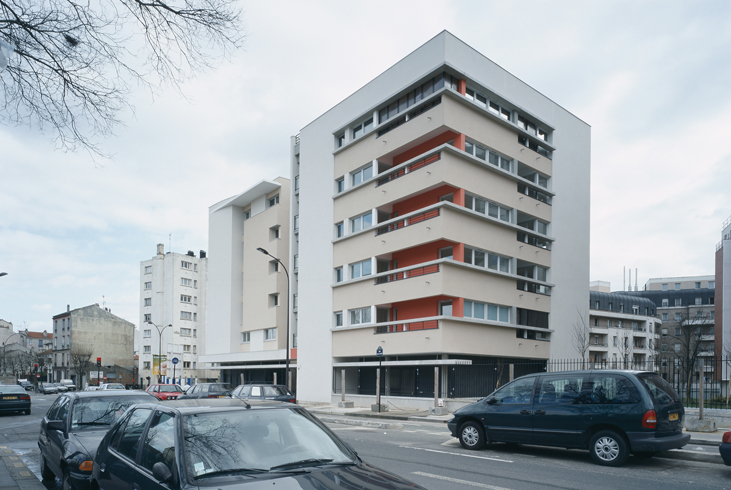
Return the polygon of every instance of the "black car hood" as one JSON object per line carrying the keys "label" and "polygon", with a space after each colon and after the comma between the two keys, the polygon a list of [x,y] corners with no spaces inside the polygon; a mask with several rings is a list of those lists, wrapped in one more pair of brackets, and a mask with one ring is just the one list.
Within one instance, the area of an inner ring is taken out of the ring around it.
{"label": "black car hood", "polygon": [[223,479],[212,479],[209,483],[205,480],[196,482],[202,490],[210,486],[219,489],[236,489],[240,488],[245,490],[272,489],[273,485],[279,490],[387,490],[426,489],[384,470],[365,464],[345,466],[330,466],[315,468],[307,468],[308,473],[299,473],[274,479],[268,478],[257,479],[243,478],[236,478],[236,482],[229,481],[224,484]]}
{"label": "black car hood", "polygon": [[68,448],[70,452],[84,452],[88,455],[88,459],[92,460],[101,441],[109,429],[109,425],[104,427],[87,428],[80,431],[69,433],[69,446]]}

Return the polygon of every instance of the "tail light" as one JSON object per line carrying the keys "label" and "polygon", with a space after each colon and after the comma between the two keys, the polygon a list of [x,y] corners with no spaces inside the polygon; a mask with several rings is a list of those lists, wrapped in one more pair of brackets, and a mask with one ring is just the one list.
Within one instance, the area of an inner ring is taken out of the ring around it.
{"label": "tail light", "polygon": [[30,396],[20,396],[20,400],[30,400]]}
{"label": "tail light", "polygon": [[731,443],[731,431],[724,433],[722,440],[723,443]]}
{"label": "tail light", "polygon": [[657,426],[657,416],[655,410],[648,410],[644,415],[642,420],[642,424],[641,424],[643,428],[655,429]]}
{"label": "tail light", "polygon": [[288,401],[291,403],[296,403],[296,399],[294,398],[292,398]]}

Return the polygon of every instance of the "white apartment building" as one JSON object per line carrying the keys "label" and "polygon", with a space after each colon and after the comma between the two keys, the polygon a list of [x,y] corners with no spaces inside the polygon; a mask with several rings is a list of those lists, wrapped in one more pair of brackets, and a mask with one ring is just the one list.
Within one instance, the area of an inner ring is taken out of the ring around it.
{"label": "white apartment building", "polygon": [[[164,244],[157,244],[157,253],[153,258],[140,262],[140,318],[138,335],[139,383],[145,386],[159,382],[168,383],[192,384],[197,381],[206,381],[213,374],[200,367],[198,357],[205,350],[206,306],[206,286],[208,263],[205,252],[201,250],[198,258],[192,250],[185,254],[164,252]],[[161,362],[158,382],[158,357]],[[172,363],[177,358],[177,364]]]}
{"label": "white apartment building", "polygon": [[460,396],[454,388],[457,370],[468,364],[576,357],[570,342],[570,326],[582,315],[588,318],[589,292],[590,126],[445,30],[303,128],[292,140],[292,258],[298,272],[293,279],[298,301],[291,320],[297,336],[297,396],[301,401],[328,403],[339,400],[341,374],[345,379],[345,392],[360,405],[374,401],[378,347],[383,351],[382,393],[415,405],[433,395],[435,375],[439,380],[439,397]]}
{"label": "white apartment building", "polygon": [[[220,373],[220,380],[236,385],[246,382],[264,382],[285,384],[285,367],[287,360],[288,328],[287,311],[297,311],[296,296],[291,291],[288,297],[288,274],[293,278],[298,269],[290,265],[290,245],[291,229],[297,229],[297,222],[290,223],[290,179],[281,177],[271,181],[263,181],[235,196],[223,200],[209,207],[209,255],[206,350],[200,361]],[[295,367],[297,357],[296,330],[289,328],[290,366]],[[264,249],[270,255],[265,255],[257,249]]]}

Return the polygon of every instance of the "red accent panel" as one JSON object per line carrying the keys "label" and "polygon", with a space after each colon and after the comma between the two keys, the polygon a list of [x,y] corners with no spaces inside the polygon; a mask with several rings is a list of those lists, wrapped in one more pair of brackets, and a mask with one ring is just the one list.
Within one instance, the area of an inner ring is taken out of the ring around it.
{"label": "red accent panel", "polygon": [[[393,166],[398,165],[422,154],[436,147],[453,140],[459,136],[459,134],[452,131],[447,131],[398,155],[393,158]],[[460,149],[464,150],[464,143]]]}
{"label": "red accent panel", "polygon": [[467,94],[466,93],[466,80],[461,78],[458,84],[458,92],[463,95]]}
{"label": "red accent panel", "polygon": [[463,134],[458,134],[454,139],[454,144],[455,148],[457,148],[463,151],[465,150],[466,136]]}
{"label": "red accent panel", "polygon": [[291,349],[290,350],[290,359],[297,359],[297,348],[293,348]]}
{"label": "red accent panel", "polygon": [[[429,243],[392,253],[393,260],[398,260],[398,268],[403,268],[438,259],[438,253],[439,249],[451,246],[460,245],[446,240],[440,240],[438,241]],[[462,255],[463,253],[463,244],[462,246]]]}
{"label": "red accent panel", "polygon": [[455,243],[453,246],[453,258],[455,261],[462,262],[464,261],[464,244],[462,243]]}
{"label": "red accent panel", "polygon": [[454,298],[452,301],[452,316],[457,317],[463,317],[464,309],[464,299],[462,298]]}
{"label": "red accent panel", "polygon": [[400,216],[423,208],[430,205],[438,203],[440,197],[456,191],[457,189],[448,185],[444,185],[442,186],[427,192],[415,196],[402,202],[394,204],[393,209],[393,213],[397,213]]}
{"label": "red accent panel", "polygon": [[[422,298],[393,304],[392,307],[398,309],[398,321],[407,321],[413,319],[436,316],[438,315],[438,305],[440,301],[453,300],[453,315],[456,316],[455,311],[456,300],[461,299],[448,296],[437,296],[435,297]],[[460,316],[463,315],[463,300],[460,312]]]}
{"label": "red accent panel", "polygon": [[461,188],[454,191],[453,203],[457,205],[462,206],[464,207],[465,203],[465,190]]}

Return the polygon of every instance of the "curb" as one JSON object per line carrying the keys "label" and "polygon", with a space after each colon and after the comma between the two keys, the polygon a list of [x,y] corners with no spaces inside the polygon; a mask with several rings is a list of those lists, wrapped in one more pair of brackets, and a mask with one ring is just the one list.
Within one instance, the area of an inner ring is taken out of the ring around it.
{"label": "curb", "polygon": [[723,460],[719,454],[714,454],[697,452],[686,450],[672,450],[659,453],[655,456],[659,458],[672,459],[686,461],[690,461],[703,462],[723,465],[724,464]]}
{"label": "curb", "polygon": [[[0,476],[3,482],[7,482],[9,478],[13,480],[15,484],[15,488],[26,490],[45,490],[46,488],[32,471],[25,465],[17,454],[5,445],[0,445]],[[2,489],[14,489],[13,485],[4,485]]]}
{"label": "curb", "polygon": [[356,420],[349,418],[341,418],[326,416],[322,416],[318,415],[318,417],[322,422],[329,423],[334,423],[346,425],[360,426],[374,428],[396,430],[403,429],[403,425],[399,423],[376,422],[365,420]]}

